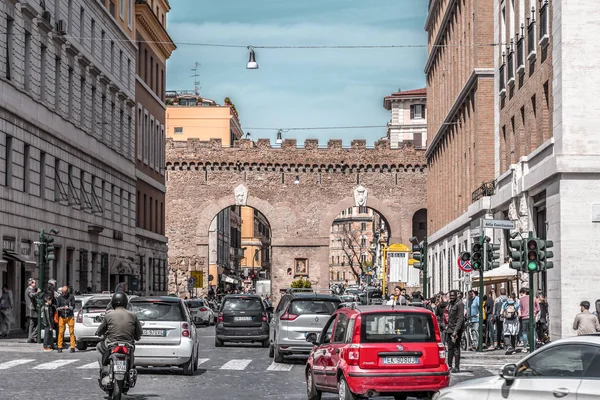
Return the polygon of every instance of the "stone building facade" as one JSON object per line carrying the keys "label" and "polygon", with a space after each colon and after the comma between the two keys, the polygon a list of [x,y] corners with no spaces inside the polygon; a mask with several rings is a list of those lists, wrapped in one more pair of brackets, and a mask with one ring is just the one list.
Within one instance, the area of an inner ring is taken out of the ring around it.
{"label": "stone building facade", "polygon": [[[69,285],[74,291],[109,290],[126,277],[138,276],[134,261],[136,250],[135,232],[136,182],[134,155],[134,134],[135,46],[131,40],[133,31],[117,22],[105,4],[91,0],[45,1],[45,11],[38,2],[30,1],[0,0],[0,230],[2,249],[0,256],[0,283],[10,285],[16,303],[20,305],[27,278],[37,276],[35,249],[40,229],[60,231],[55,237],[56,256],[45,275],[56,279],[60,285]],[[15,327],[20,327],[24,318],[24,306],[13,308]],[[132,12],[125,6],[124,15]]]}
{"label": "stone building facade", "polygon": [[350,148],[342,148],[342,140],[331,140],[326,148],[319,148],[317,139],[306,140],[303,148],[298,148],[295,140],[286,139],[280,148],[272,148],[268,139],[259,139],[256,143],[246,139],[236,142],[232,148],[223,148],[220,140],[176,142],[169,139],[167,143],[167,234],[169,241],[170,282],[178,281],[186,284],[190,271],[199,270],[207,274],[208,238],[209,224],[221,209],[237,204],[254,207],[267,218],[271,231],[272,292],[276,300],[281,290],[288,289],[294,277],[295,260],[301,257],[308,260],[308,277],[316,287],[328,288],[329,282],[329,247],[332,222],[342,210],[355,206],[368,206],[381,214],[390,225],[390,242],[407,242],[413,231],[412,223],[414,214],[426,203],[425,183],[427,174],[422,152],[407,145],[393,151],[386,140],[377,142],[374,149],[367,149],[365,141],[355,140]]}
{"label": "stone building facade", "polygon": [[391,112],[391,119],[387,127],[387,137],[391,144],[391,148],[396,148],[401,143],[407,140],[413,142],[416,148],[423,149],[427,148],[427,113],[426,108],[427,92],[426,88],[394,92],[388,96],[384,97],[384,107]]}

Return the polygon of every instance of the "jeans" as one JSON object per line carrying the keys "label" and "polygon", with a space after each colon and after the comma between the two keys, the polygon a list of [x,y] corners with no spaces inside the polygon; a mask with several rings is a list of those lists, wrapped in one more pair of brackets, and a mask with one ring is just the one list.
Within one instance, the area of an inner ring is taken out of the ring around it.
{"label": "jeans", "polygon": [[521,334],[521,339],[523,342],[523,346],[525,347],[529,347],[529,344],[528,339],[530,323],[529,318],[525,318],[521,320],[522,331]]}
{"label": "jeans", "polygon": [[33,341],[37,341],[37,327],[38,317],[36,316],[30,316],[32,317],[28,317],[29,322],[28,325],[28,340]]}
{"label": "jeans", "polygon": [[495,339],[494,328],[495,324],[490,317],[489,319],[488,317],[487,324],[487,338],[489,339],[490,345],[491,346],[495,345],[494,344],[494,337]]}
{"label": "jeans", "polygon": [[51,349],[53,345],[54,340],[53,339],[53,329],[50,327],[46,327],[45,329],[44,327],[44,332],[43,347],[46,349]]}
{"label": "jeans", "polygon": [[471,344],[472,346],[472,348],[478,348],[479,342],[479,322],[473,322],[472,324],[472,328],[471,328],[474,333],[472,340],[473,340]]}
{"label": "jeans", "polygon": [[498,345],[499,346],[502,344],[503,340],[503,321],[498,317],[495,318],[496,333],[496,337]]}
{"label": "jeans", "polygon": [[58,338],[58,348],[61,349],[63,348],[64,334],[67,324],[69,328],[70,338],[70,347],[75,349],[76,344],[76,340],[74,331],[75,317],[65,318],[59,317]]}
{"label": "jeans", "polygon": [[453,365],[453,359],[454,361],[454,366],[459,369],[460,365],[460,360],[461,352],[460,343],[462,335],[462,332],[459,332],[457,336],[456,341],[453,341],[451,336],[453,332],[447,331],[448,354],[447,359],[448,365],[451,369]]}

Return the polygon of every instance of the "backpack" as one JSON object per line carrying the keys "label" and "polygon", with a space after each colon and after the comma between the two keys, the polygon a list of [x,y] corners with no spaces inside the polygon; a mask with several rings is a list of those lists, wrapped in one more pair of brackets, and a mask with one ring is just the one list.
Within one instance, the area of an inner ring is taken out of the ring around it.
{"label": "backpack", "polygon": [[513,320],[515,319],[517,314],[516,311],[516,303],[513,301],[509,301],[506,303],[506,307],[504,311],[504,318],[507,320]]}

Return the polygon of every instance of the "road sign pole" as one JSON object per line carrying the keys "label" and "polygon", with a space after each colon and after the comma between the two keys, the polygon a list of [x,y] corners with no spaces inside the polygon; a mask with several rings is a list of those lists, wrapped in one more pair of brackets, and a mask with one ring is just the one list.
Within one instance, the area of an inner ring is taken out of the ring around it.
{"label": "road sign pole", "polygon": [[427,237],[425,237],[423,243],[423,251],[422,249],[423,258],[422,262],[423,268],[423,297],[426,301],[427,297],[428,299],[427,294],[428,274],[427,255],[427,245],[428,247]]}
{"label": "road sign pole", "polygon": [[487,256],[485,242],[485,236],[483,228],[483,218],[480,221],[480,227],[481,231],[480,242],[483,248],[483,264],[479,271],[479,293],[478,328],[478,346],[477,351],[481,352],[483,348],[483,342],[482,338],[483,334],[483,320],[482,315],[484,283],[483,282],[484,276],[484,272],[487,268]]}
{"label": "road sign pole", "polygon": [[[44,281],[45,257],[45,238],[44,231],[45,230],[41,229],[39,234],[38,257],[38,288],[40,291],[44,290],[40,288]],[[42,342],[41,335],[41,309],[37,311],[37,342],[38,344]],[[40,292],[38,292],[37,296],[40,297]],[[37,308],[37,300],[36,302],[36,310]]]}

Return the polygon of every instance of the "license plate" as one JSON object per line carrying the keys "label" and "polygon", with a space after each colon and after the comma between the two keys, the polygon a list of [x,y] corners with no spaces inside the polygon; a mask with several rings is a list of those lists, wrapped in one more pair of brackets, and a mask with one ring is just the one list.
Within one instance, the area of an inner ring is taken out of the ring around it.
{"label": "license plate", "polygon": [[241,321],[252,321],[252,317],[246,316],[242,316],[244,317],[234,317],[234,321],[240,322]]}
{"label": "license plate", "polygon": [[149,330],[143,330],[143,336],[147,336],[162,337],[166,336],[166,330],[153,330],[147,329]]}
{"label": "license plate", "polygon": [[124,360],[118,360],[114,362],[113,372],[120,373],[125,373],[126,371],[126,361]]}
{"label": "license plate", "polygon": [[382,362],[386,365],[395,365],[418,364],[418,358],[413,356],[401,356],[397,357],[384,357]]}

